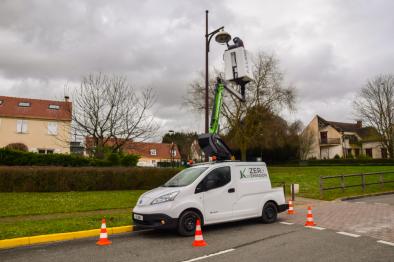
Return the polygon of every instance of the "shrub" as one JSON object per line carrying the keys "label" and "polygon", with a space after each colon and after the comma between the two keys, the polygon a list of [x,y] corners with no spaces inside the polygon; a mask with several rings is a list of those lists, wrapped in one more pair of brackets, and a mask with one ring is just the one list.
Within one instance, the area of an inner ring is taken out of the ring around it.
{"label": "shrub", "polygon": [[179,169],[167,168],[163,169],[157,168],[148,168],[134,167],[130,168],[120,167],[0,167],[0,192],[50,192],[73,191],[119,190],[150,189],[160,186],[180,170]]}
{"label": "shrub", "polygon": [[[88,158],[83,156],[71,154],[72,155],[64,154],[41,154],[29,152],[24,152],[10,149],[6,148],[2,148],[0,151],[0,165],[17,166],[75,166],[73,167],[82,166],[117,166],[122,163],[120,155],[115,153],[108,155],[107,159],[100,159]],[[135,166],[138,162],[138,156],[134,155],[128,155],[126,160],[127,166]]]}
{"label": "shrub", "polygon": [[122,157],[121,161],[121,165],[124,166],[128,167],[135,166],[136,166],[140,157],[141,156],[130,154],[128,155],[126,155]]}
{"label": "shrub", "polygon": [[340,157],[337,153],[334,157],[334,159],[340,159]]}
{"label": "shrub", "polygon": [[108,155],[107,159],[108,163],[112,166],[118,166],[120,163],[120,158],[118,153],[112,153]]}
{"label": "shrub", "polygon": [[12,143],[8,145],[4,148],[6,148],[10,150],[16,150],[26,152],[28,151],[28,147],[25,144],[21,143]]}

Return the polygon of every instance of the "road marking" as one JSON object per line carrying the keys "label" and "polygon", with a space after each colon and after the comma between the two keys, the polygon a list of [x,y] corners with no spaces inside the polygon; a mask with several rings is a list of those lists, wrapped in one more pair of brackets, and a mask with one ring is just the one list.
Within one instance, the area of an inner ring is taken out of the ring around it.
{"label": "road marking", "polygon": [[285,222],[279,222],[282,224],[289,225],[293,225],[295,223]]}
{"label": "road marking", "polygon": [[231,252],[235,250],[236,249],[233,248],[229,249],[222,251],[207,255],[206,255],[199,257],[188,260],[181,261],[184,262],[190,262],[202,260],[208,258],[215,256],[221,255],[227,253]]}
{"label": "road marking", "polygon": [[380,240],[376,242],[384,244],[388,245],[393,246],[394,246],[394,243],[386,241]]}
{"label": "road marking", "polygon": [[315,226],[305,226],[306,228],[310,228],[318,230],[325,230],[326,228]]}
{"label": "road marking", "polygon": [[374,204],[379,205],[389,206],[389,204],[385,203],[381,203],[377,202]]}
{"label": "road marking", "polygon": [[365,202],[355,202],[353,203],[360,204],[365,204]]}
{"label": "road marking", "polygon": [[352,234],[353,233],[341,232],[336,232],[336,233],[348,236],[356,238],[361,236],[360,235]]}

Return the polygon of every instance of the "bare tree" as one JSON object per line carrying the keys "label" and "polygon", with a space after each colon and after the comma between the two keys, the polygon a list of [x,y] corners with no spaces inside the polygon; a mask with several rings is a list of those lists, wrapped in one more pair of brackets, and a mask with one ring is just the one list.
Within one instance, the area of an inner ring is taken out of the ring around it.
{"label": "bare tree", "polygon": [[361,90],[354,102],[354,108],[358,117],[360,117],[362,120],[376,129],[380,135],[381,142],[384,147],[388,149],[390,158],[394,158],[394,136],[393,132],[394,116],[394,75],[377,75],[373,80],[368,80],[366,85]]}
{"label": "bare tree", "polygon": [[306,160],[312,151],[315,144],[316,137],[312,130],[311,130],[307,128],[299,135],[299,156],[301,160]]}
{"label": "bare tree", "polygon": [[102,157],[104,146],[110,147],[113,152],[118,151],[128,141],[136,139],[143,140],[152,137],[155,126],[153,121],[153,117],[149,114],[149,110],[154,102],[154,96],[151,89],[147,89],[140,94],[138,94],[124,76],[108,76],[104,74],[90,74],[82,80],[80,88],[75,90],[73,97],[73,126],[78,134],[85,136],[90,138],[91,147],[95,149],[95,156]]}
{"label": "bare tree", "polygon": [[[278,113],[284,108],[293,109],[295,96],[293,87],[284,87],[283,82],[283,75],[279,68],[279,62],[274,55],[270,55],[260,52],[253,60],[253,70],[254,80],[247,85],[245,90],[246,96],[246,102],[241,102],[236,98],[227,93],[224,94],[221,123],[221,132],[225,132],[231,129],[233,135],[232,140],[240,148],[243,161],[246,157],[246,151],[254,142],[248,138],[244,127],[242,126],[243,120],[249,111],[256,106],[265,108],[266,110]],[[203,74],[200,78],[192,82],[188,91],[188,95],[185,99],[185,104],[198,112],[204,111],[204,99],[205,91],[203,79]],[[216,70],[212,75],[216,76],[211,79],[209,88],[211,101],[213,99],[215,78],[221,74]]]}

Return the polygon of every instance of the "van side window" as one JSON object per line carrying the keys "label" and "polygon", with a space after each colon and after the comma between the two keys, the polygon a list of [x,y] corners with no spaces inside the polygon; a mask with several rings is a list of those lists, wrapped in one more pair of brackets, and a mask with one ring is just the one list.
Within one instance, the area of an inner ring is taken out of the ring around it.
{"label": "van side window", "polygon": [[212,189],[221,187],[225,185],[231,181],[231,174],[230,167],[221,167],[211,171],[204,179],[204,184],[206,188],[206,190],[210,190]]}

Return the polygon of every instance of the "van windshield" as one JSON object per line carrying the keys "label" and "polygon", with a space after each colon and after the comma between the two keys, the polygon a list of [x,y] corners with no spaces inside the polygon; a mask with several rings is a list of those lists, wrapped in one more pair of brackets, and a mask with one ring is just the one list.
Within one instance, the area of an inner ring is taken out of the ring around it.
{"label": "van windshield", "polygon": [[195,181],[204,171],[208,169],[208,167],[196,167],[194,168],[188,168],[183,170],[177,174],[168,181],[162,186],[166,187],[181,187],[189,185]]}

